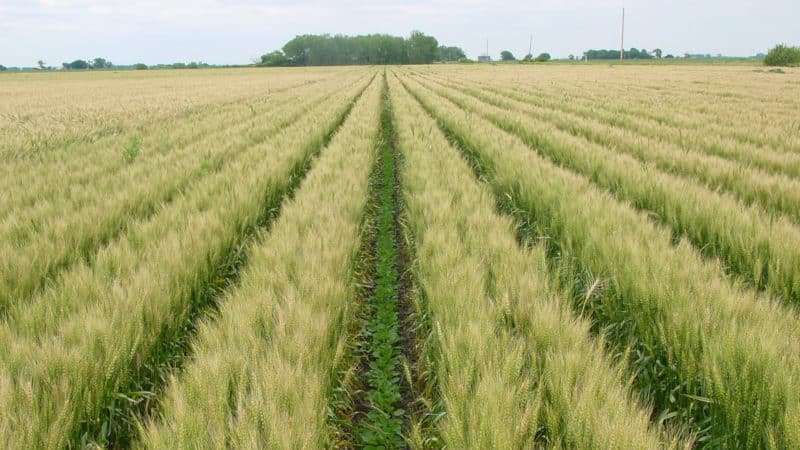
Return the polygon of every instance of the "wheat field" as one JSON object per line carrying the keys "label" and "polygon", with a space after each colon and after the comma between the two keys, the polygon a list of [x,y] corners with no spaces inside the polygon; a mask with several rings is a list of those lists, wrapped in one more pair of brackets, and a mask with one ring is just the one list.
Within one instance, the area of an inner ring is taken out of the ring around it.
{"label": "wheat field", "polygon": [[555,63],[132,71],[3,74],[0,78],[0,417],[0,446],[7,448],[454,448],[800,448],[800,71],[765,72],[748,65],[616,65]]}

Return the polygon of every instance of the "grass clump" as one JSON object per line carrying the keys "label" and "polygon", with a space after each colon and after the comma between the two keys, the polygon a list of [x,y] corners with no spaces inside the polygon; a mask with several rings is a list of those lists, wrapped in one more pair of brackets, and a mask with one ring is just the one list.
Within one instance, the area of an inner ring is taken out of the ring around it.
{"label": "grass clump", "polygon": [[140,152],[141,142],[141,138],[135,135],[131,140],[129,144],[124,148],[123,152],[123,156],[126,162],[130,164],[135,161]]}

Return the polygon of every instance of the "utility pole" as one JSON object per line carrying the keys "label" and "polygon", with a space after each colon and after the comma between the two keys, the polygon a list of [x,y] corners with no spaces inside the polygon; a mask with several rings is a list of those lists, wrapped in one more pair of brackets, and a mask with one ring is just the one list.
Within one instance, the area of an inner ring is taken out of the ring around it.
{"label": "utility pole", "polygon": [[532,55],[530,56],[533,57],[532,54],[532,47],[533,41],[533,37],[531,34],[530,38],[529,49],[528,55]]}
{"label": "utility pole", "polygon": [[489,41],[487,37],[486,42],[486,53],[485,53],[488,58],[489,56]]}
{"label": "utility pole", "polygon": [[621,45],[620,60],[624,60],[624,40],[625,20],[625,9],[623,6],[622,11],[622,26],[621,41]]}

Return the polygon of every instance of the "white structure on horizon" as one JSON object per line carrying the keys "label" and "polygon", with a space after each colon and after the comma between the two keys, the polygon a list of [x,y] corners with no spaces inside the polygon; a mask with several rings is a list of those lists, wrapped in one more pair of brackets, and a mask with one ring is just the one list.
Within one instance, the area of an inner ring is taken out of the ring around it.
{"label": "white structure on horizon", "polygon": [[491,62],[492,60],[490,55],[489,54],[489,48],[488,39],[487,37],[486,44],[486,51],[484,55],[482,55],[478,56],[478,61],[481,62]]}

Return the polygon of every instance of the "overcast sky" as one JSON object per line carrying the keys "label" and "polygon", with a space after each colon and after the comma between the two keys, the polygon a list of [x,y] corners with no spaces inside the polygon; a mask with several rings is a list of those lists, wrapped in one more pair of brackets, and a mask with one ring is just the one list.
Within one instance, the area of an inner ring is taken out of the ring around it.
{"label": "overcast sky", "polygon": [[[527,53],[530,35],[534,36],[534,54],[546,51],[559,58],[590,48],[618,48],[622,0],[539,0],[517,1],[452,0],[373,0],[369,1],[273,0],[0,0],[0,64],[11,66],[34,66],[39,58],[54,66],[76,59],[104,57],[117,64],[199,61],[222,64],[247,63],[265,52],[279,48],[295,35],[311,33],[352,34],[383,33],[406,36],[415,28],[436,37],[443,44],[461,46],[472,59],[483,53],[488,37],[490,54],[495,58],[506,48],[519,57]],[[666,54],[705,53],[747,56],[762,52],[777,43],[800,44],[800,0],[626,0],[626,48],[662,48]]]}

